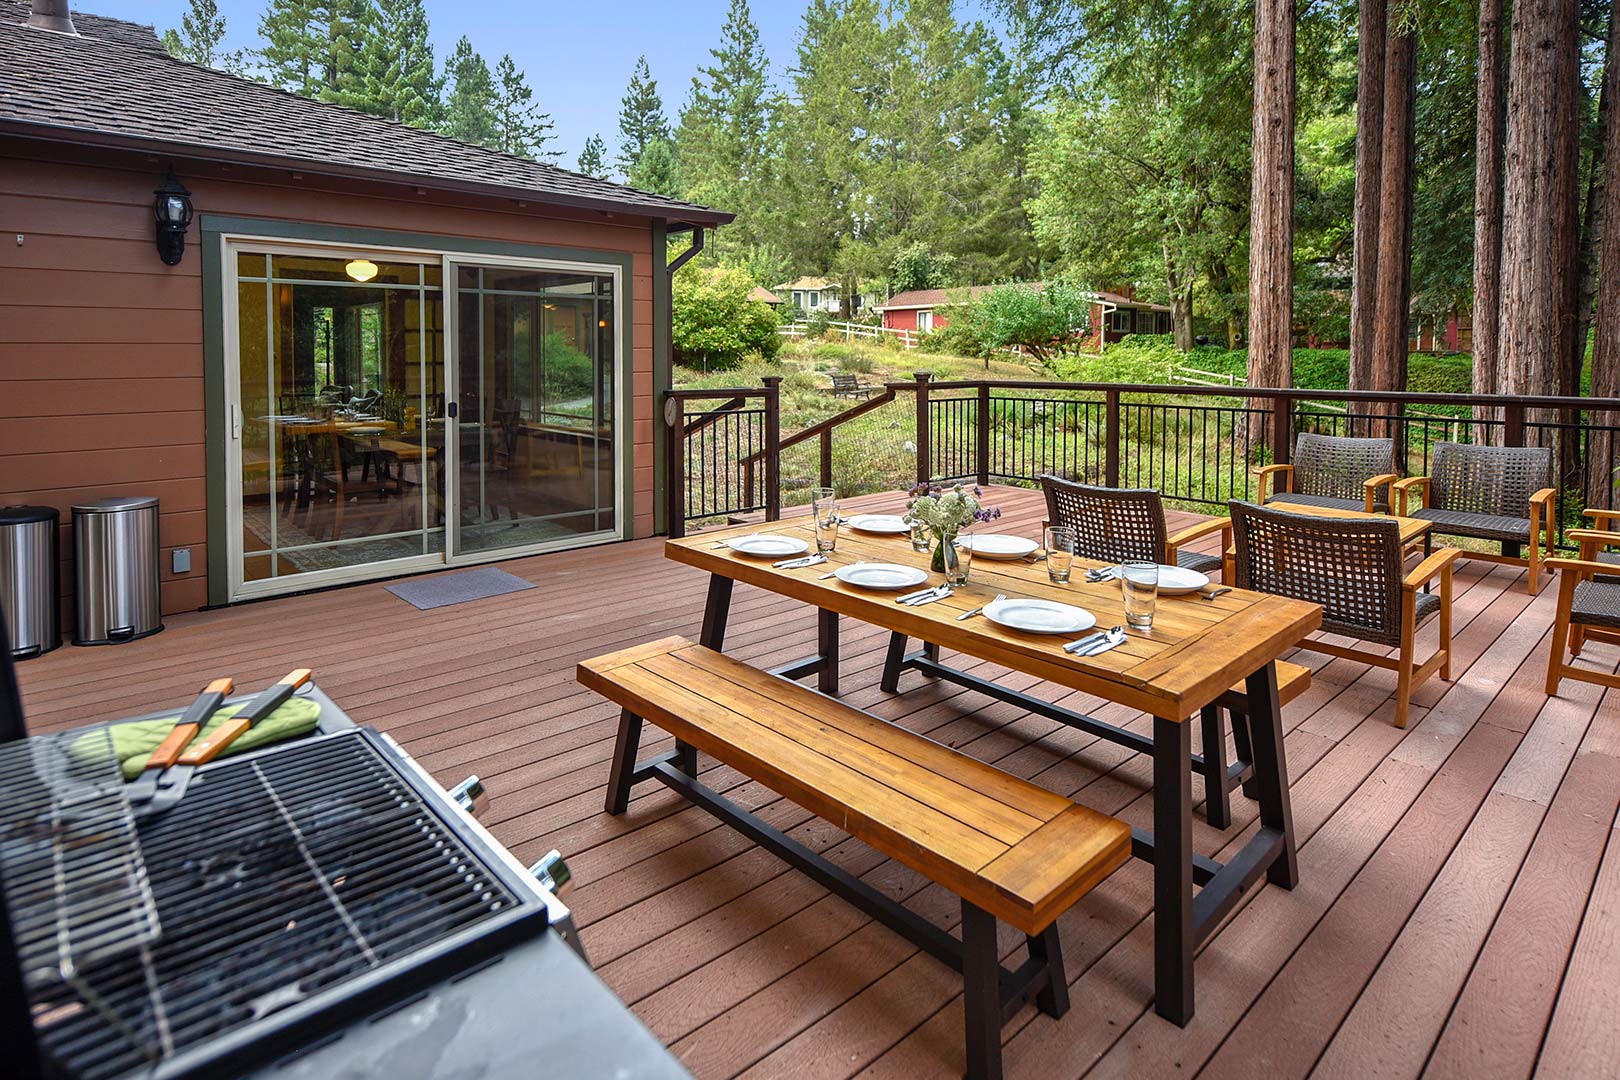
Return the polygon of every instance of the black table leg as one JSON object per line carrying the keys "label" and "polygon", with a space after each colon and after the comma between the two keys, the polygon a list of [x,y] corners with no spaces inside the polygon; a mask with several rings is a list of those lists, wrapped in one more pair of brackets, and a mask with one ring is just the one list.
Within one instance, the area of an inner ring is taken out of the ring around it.
{"label": "black table leg", "polygon": [[818,672],[817,687],[822,693],[836,695],[839,689],[839,614],[833,611],[818,608],[818,652],[821,658],[821,666]]}
{"label": "black table leg", "polygon": [[734,581],[720,574],[711,574],[705,610],[699,640],[700,644],[717,651],[723,650],[725,636]]}
{"label": "black table leg", "polygon": [[898,632],[891,632],[879,688],[885,693],[898,693],[898,682],[903,666],[908,638],[906,634]]}
{"label": "black table leg", "polygon": [[1246,679],[1246,692],[1250,707],[1249,720],[1253,754],[1255,794],[1261,825],[1280,832],[1283,838],[1282,850],[1267,868],[1267,880],[1290,890],[1298,881],[1298,869],[1285,755],[1284,739],[1275,664],[1269,662],[1266,666]]}
{"label": "black table leg", "polygon": [[1185,1026],[1194,1014],[1194,951],[1196,944],[1193,901],[1193,864],[1191,806],[1191,761],[1190,728],[1188,724],[1155,716],[1153,733],[1154,811],[1153,859],[1154,863],[1156,1012],[1179,1026]]}
{"label": "black table leg", "polygon": [[1230,785],[1225,752],[1225,735],[1220,706],[1212,704],[1203,708],[1200,713],[1203,763],[1202,771],[1205,794],[1205,817],[1211,826],[1223,830],[1231,826],[1229,789]]}

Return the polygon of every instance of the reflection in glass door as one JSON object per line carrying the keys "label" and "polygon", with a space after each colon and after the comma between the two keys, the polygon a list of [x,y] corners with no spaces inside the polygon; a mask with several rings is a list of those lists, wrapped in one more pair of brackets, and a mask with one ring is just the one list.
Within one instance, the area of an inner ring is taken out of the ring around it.
{"label": "reflection in glass door", "polygon": [[523,268],[460,265],[455,267],[457,378],[456,552],[468,554],[551,543],[616,529],[613,399],[615,300],[613,275]]}
{"label": "reflection in glass door", "polygon": [[231,427],[235,476],[232,519],[238,529],[237,592],[263,592],[280,579],[340,579],[353,567],[442,554],[445,545],[443,449],[444,335],[440,262],[233,249],[236,364],[228,376],[234,407]]}

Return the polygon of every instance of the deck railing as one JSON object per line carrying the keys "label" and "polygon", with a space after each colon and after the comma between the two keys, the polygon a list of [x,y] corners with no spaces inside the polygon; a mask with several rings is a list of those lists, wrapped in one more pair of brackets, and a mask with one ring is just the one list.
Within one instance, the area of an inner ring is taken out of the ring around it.
{"label": "deck railing", "polygon": [[[1395,438],[1398,470],[1405,475],[1427,475],[1435,443],[1447,441],[1553,448],[1558,476],[1558,533],[1579,522],[1582,506],[1614,506],[1616,469],[1620,462],[1620,400],[1254,388],[983,380],[937,381],[920,372],[913,381],[887,383],[877,396],[767,446],[762,440],[730,460],[716,459],[716,442],[686,436],[684,457],[672,443],[671,464],[685,463],[682,482],[705,493],[699,500],[687,496],[685,522],[765,509],[769,517],[811,485],[834,487],[848,495],[899,488],[921,481],[961,480],[1028,485],[1047,473],[1113,486],[1153,487],[1188,508],[1220,511],[1228,500],[1257,498],[1255,471],[1260,464],[1287,463],[1298,432]],[[779,478],[774,511],[746,480],[771,473]],[[761,389],[703,391],[709,398],[747,398]],[[733,486],[709,478],[711,466],[720,479],[739,477]],[[779,397],[772,391],[760,407],[775,407]],[[676,391],[671,399],[691,400],[691,391]]]}

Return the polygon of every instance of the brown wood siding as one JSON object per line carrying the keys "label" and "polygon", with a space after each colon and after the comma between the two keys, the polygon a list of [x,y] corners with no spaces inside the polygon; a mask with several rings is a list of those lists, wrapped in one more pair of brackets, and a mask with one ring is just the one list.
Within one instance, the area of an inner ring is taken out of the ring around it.
{"label": "brown wood siding", "polygon": [[[185,258],[178,267],[164,267],[154,250],[151,202],[168,164],[128,154],[0,139],[0,318],[0,505],[24,502],[54,506],[63,514],[62,565],[64,629],[71,628],[71,504],[114,494],[148,494],[160,497],[164,613],[193,610],[207,603],[205,402],[200,227],[192,223]],[[552,210],[510,202],[396,188],[385,191],[280,172],[175,162],[199,213],[444,236],[449,249],[459,239],[578,248],[632,256],[633,497],[630,518],[635,537],[653,533],[653,263],[650,221],[641,217]],[[191,547],[193,570],[178,578],[169,572],[171,550]]]}

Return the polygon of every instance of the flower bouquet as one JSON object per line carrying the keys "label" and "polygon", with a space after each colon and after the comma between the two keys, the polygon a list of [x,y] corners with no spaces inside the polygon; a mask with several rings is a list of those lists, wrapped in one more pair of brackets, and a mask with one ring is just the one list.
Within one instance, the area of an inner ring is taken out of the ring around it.
{"label": "flower bouquet", "polygon": [[978,500],[984,492],[977,485],[968,490],[959,484],[946,488],[941,485],[918,484],[910,490],[906,513],[911,520],[927,525],[936,543],[931,567],[937,573],[947,573],[956,562],[955,542],[961,531],[975,524],[989,522],[1002,516],[999,508],[984,508]]}

